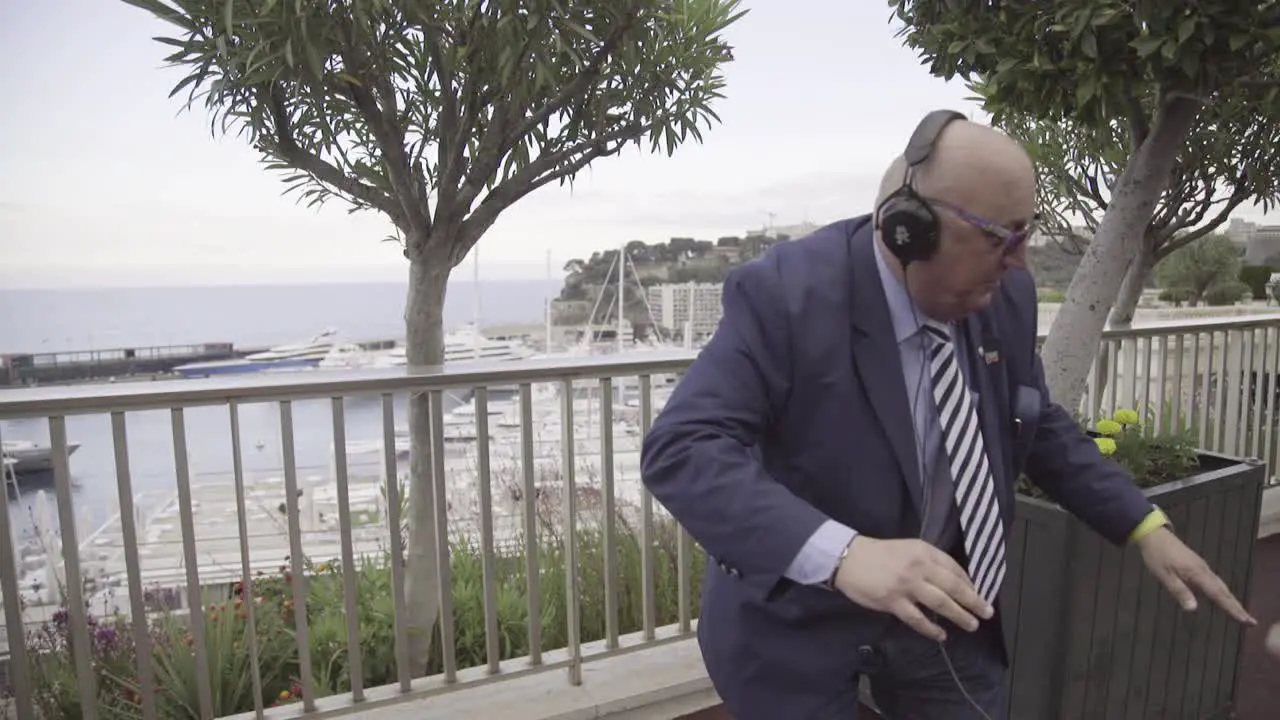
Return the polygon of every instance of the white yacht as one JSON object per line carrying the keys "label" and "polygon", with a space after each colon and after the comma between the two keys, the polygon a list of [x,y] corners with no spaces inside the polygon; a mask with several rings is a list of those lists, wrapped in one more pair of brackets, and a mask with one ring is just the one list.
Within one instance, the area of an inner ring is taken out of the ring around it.
{"label": "white yacht", "polygon": [[[470,362],[496,362],[522,360],[532,357],[533,351],[521,340],[512,338],[506,339],[488,338],[472,322],[462,327],[446,333],[444,340],[444,363],[448,365]],[[322,368],[378,368],[399,367],[407,364],[407,348],[402,344],[388,350],[362,351],[342,350],[335,352],[320,363]]]}
{"label": "white yacht", "polygon": [[191,363],[175,367],[174,371],[186,378],[207,377],[217,375],[251,373],[255,372],[308,369],[318,367],[323,360],[330,355],[338,344],[336,329],[329,328],[305,342],[282,345],[234,359]]}
{"label": "white yacht", "polygon": [[[0,451],[6,463],[10,465],[15,474],[50,472],[52,468],[52,449],[49,445],[23,440],[5,440],[0,442]],[[67,456],[72,455],[80,447],[79,443],[67,442]]]}

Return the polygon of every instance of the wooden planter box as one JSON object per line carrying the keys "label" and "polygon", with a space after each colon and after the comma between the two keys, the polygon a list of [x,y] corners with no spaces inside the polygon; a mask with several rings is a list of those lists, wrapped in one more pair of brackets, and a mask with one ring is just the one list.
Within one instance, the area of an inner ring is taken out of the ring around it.
{"label": "wooden planter box", "polygon": [[[1204,600],[1195,614],[1184,613],[1147,570],[1136,548],[1116,548],[1052,503],[1019,495],[1008,558],[1010,571],[1001,596],[1003,619],[1012,654],[1009,717],[1014,720],[1182,720],[1230,718],[1236,697],[1243,628]],[[1146,490],[1148,496],[1168,513],[1179,536],[1209,563],[1238,597],[1247,599],[1265,475],[1263,464],[1201,452],[1201,470],[1186,479]]]}

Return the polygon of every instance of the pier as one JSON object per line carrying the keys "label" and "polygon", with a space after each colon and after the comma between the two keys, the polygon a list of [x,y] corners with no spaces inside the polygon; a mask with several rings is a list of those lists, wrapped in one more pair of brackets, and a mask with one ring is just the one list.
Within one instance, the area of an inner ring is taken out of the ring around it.
{"label": "pier", "polygon": [[[102,380],[150,378],[170,376],[177,367],[190,363],[231,360],[271,350],[268,346],[236,347],[232,342],[209,342],[198,344],[143,346],[108,349],[37,353],[0,354],[0,388],[72,383]],[[395,339],[374,339],[347,343],[361,351],[387,350],[398,345]]]}
{"label": "pier", "polygon": [[0,387],[27,386],[86,381],[120,377],[169,373],[176,367],[185,363],[231,359],[243,355],[245,351],[237,351],[231,342],[214,342],[198,344],[154,346],[78,351],[0,355]]}

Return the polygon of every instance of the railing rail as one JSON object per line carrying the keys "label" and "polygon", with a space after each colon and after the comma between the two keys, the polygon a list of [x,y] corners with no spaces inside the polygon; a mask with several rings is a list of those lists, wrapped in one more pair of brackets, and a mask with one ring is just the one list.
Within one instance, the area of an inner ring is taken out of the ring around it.
{"label": "railing rail", "polygon": [[[21,514],[0,513],[0,576],[14,705],[20,718],[34,717],[58,652],[84,718],[102,717],[104,703],[127,702],[144,718],[166,718],[175,685],[186,689],[182,701],[208,719],[246,710],[259,718],[274,700],[299,701],[298,714],[447,689],[512,674],[566,668],[570,683],[581,683],[583,662],[689,634],[694,630],[701,554],[686,532],[674,525],[639,482],[638,446],[670,386],[696,356],[688,351],[482,364],[445,368],[287,373],[242,377],[0,391],[0,432],[48,433],[56,513],[31,512],[58,532],[33,532],[46,546],[40,568],[32,546],[17,543]],[[1275,459],[1280,366],[1280,315],[1163,324],[1105,333],[1081,411],[1092,418],[1128,406],[1147,412],[1153,430],[1187,429],[1209,450]],[[415,678],[406,590],[419,568],[405,555],[408,496],[433,501],[431,557],[440,607],[428,679]],[[431,477],[416,485],[404,473],[407,450],[395,427],[407,395],[425,396],[430,416]],[[119,505],[96,529],[77,526],[79,508],[110,501]],[[238,692],[217,674],[234,648],[247,657]],[[474,418],[451,413],[448,400],[458,389],[473,390]],[[104,627],[130,637],[127,663],[103,643]],[[158,508],[137,506],[171,480],[174,499]],[[63,643],[22,642],[34,632],[53,632]],[[351,439],[362,430],[376,434],[373,451]],[[510,401],[498,397],[505,387],[517,389]]]}
{"label": "railing rail", "polygon": [[579,357],[467,363],[457,367],[395,368],[371,370],[339,370],[287,372],[150,382],[37,387],[0,391],[0,420],[61,415],[96,414],[220,405],[230,402],[269,402],[405,392],[447,391],[462,388],[510,386],[528,382],[557,382],[565,380],[593,380],[603,377],[618,378],[685,370],[696,354],[687,350],[584,358]]}

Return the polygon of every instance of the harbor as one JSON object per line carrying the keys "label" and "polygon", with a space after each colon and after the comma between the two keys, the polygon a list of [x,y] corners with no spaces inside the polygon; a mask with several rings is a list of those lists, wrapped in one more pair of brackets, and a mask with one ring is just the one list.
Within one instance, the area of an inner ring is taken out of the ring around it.
{"label": "harbor", "polygon": [[[621,516],[638,523],[642,504],[639,465],[641,430],[639,387],[634,378],[614,381],[606,394],[598,382],[574,386],[568,422],[562,384],[545,382],[531,385],[528,412],[522,411],[518,394],[486,393],[481,408],[475,400],[459,401],[442,414],[441,438],[449,535],[457,543],[475,542],[488,523],[498,554],[518,553],[527,528],[524,495],[531,490],[539,500],[539,518],[553,524],[564,492],[566,457],[572,458],[578,510],[584,518],[600,517],[606,481]],[[243,513],[251,572],[272,573],[288,563],[293,526],[311,562],[332,563],[342,556],[339,477],[345,480],[352,553],[357,558],[384,559],[391,543],[389,496],[404,499],[408,487],[409,435],[403,426],[348,421],[353,433],[338,448],[331,430],[322,441],[313,431],[325,421],[307,408],[294,415],[296,441],[290,444],[297,466],[291,475],[272,458],[280,448],[246,440],[240,458],[224,457],[221,471],[192,470],[189,486],[192,536],[201,586],[216,598],[243,576],[239,522]],[[187,555],[179,488],[146,482],[147,469],[131,471],[135,491],[128,519],[117,511],[104,520],[92,517],[88,505],[119,507],[106,493],[74,512],[80,575],[93,613],[128,613],[126,519],[135,537],[141,584],[149,604],[164,595],[185,606]],[[67,580],[55,489],[25,490],[20,501],[30,520],[15,540],[25,625],[30,628],[50,618],[62,602]],[[652,377],[651,409],[661,408],[674,385],[674,376]],[[108,471],[93,473],[93,480],[114,491],[115,480]],[[327,465],[313,465],[319,441],[326,442]],[[296,519],[290,518],[288,486],[296,487]],[[387,466],[386,440],[391,440],[394,466]],[[563,442],[567,423],[571,446],[567,454]],[[488,416],[483,434],[477,416]],[[6,484],[21,484],[9,471]],[[364,415],[356,407],[347,420]],[[88,477],[73,471],[82,485]]]}

